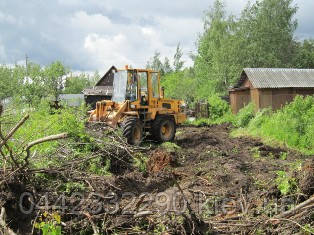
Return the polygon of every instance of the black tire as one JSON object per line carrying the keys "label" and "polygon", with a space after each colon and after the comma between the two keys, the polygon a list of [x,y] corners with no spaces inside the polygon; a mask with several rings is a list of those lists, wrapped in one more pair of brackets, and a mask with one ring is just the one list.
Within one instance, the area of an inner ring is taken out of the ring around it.
{"label": "black tire", "polygon": [[[160,142],[164,142],[173,141],[175,137],[176,129],[176,125],[173,117],[172,116],[160,115],[162,116],[157,116],[152,125],[152,130],[151,132],[153,136],[156,140]],[[164,131],[164,128],[166,128],[166,131]]]}
{"label": "black tire", "polygon": [[143,134],[143,125],[141,121],[141,120],[136,117],[126,117],[123,122],[122,125],[122,130],[123,136],[127,138],[127,142],[132,145],[138,145],[142,142]]}

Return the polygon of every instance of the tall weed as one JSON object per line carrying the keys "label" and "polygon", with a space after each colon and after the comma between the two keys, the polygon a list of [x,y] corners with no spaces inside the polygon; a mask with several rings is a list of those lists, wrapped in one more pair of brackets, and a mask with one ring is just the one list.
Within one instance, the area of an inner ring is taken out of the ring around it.
{"label": "tall weed", "polygon": [[280,109],[272,113],[269,109],[258,112],[255,117],[251,120],[247,126],[247,131],[253,135],[276,140],[284,143],[288,146],[298,149],[305,153],[314,154],[314,96],[309,96],[305,97],[297,96],[294,101]]}

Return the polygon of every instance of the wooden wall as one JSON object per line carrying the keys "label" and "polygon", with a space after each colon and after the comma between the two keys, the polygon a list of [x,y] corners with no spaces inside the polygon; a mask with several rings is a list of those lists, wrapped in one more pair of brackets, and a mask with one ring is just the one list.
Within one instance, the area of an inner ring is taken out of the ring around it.
{"label": "wooden wall", "polygon": [[249,89],[245,89],[247,90],[242,90],[230,91],[230,100],[231,108],[233,113],[237,113],[238,111],[249,103],[251,102],[251,98],[250,91]]}
{"label": "wooden wall", "polygon": [[293,89],[291,88],[282,88],[280,89],[272,89],[272,109],[275,110],[282,108],[283,106],[292,101],[294,97],[293,96]]}
{"label": "wooden wall", "polygon": [[113,81],[114,75],[112,71],[111,71],[103,77],[99,82],[100,83],[96,85],[98,86],[113,86]]}
{"label": "wooden wall", "polygon": [[305,96],[310,95],[314,95],[314,88],[274,88],[270,89],[259,89],[259,97],[260,105],[259,103],[258,109],[260,109],[268,107],[272,107],[273,110],[281,109],[283,106],[293,101],[293,100],[297,95],[301,95]]}
{"label": "wooden wall", "polygon": [[285,105],[291,102],[297,95],[301,95],[305,96],[310,95],[314,95],[314,88],[280,88],[262,89],[258,89],[250,88],[252,89],[240,90],[232,90],[229,92],[230,96],[230,103],[232,111],[235,114],[242,108],[250,102],[255,103],[256,111],[265,108],[270,107],[274,110],[280,109]]}

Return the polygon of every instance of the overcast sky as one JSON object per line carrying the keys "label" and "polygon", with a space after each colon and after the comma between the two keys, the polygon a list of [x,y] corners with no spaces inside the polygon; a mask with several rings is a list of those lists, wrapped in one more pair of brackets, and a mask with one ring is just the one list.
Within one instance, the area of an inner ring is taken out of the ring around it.
{"label": "overcast sky", "polygon": [[[204,11],[212,4],[213,0],[112,0],[11,0],[0,0],[0,63],[11,64],[24,60],[26,53],[33,62],[45,65],[59,59],[72,69],[78,71],[91,71],[98,70],[102,72],[112,65],[123,67],[126,63],[136,67],[143,67],[156,50],[164,56],[173,57],[176,46],[180,42],[184,52],[184,59],[190,64],[189,53],[195,50],[195,42],[202,29],[202,18]],[[297,15],[299,26],[297,32],[297,38],[314,38],[314,0],[294,0],[299,8]],[[246,4],[247,0],[225,0],[228,12],[238,14]]]}

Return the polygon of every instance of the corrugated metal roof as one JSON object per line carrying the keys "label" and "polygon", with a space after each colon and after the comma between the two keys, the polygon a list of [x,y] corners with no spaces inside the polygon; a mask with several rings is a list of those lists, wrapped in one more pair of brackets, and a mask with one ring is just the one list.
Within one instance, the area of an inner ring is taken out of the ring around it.
{"label": "corrugated metal roof", "polygon": [[83,94],[86,95],[98,95],[111,96],[113,92],[113,87],[111,86],[96,86],[93,88],[88,88],[83,90]]}
{"label": "corrugated metal roof", "polygon": [[[314,88],[314,69],[298,69],[276,68],[245,68],[242,74],[245,73],[252,84],[254,88],[287,88],[296,87],[305,88],[309,87],[310,88]],[[238,83],[239,87],[243,81],[244,76],[242,76]]]}

